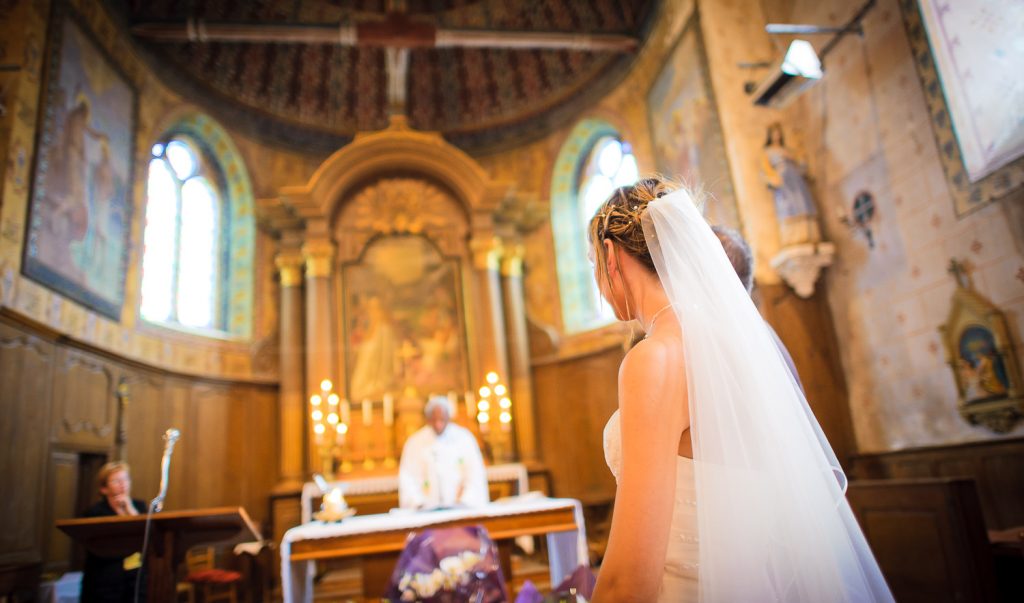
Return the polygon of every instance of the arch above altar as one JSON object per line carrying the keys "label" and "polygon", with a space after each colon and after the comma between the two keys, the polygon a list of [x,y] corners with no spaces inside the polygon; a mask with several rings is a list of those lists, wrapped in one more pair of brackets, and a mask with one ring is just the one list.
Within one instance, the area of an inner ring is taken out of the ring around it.
{"label": "arch above altar", "polygon": [[[513,190],[512,183],[493,180],[478,163],[435,133],[410,130],[403,115],[393,116],[386,130],[364,133],[328,157],[305,184],[283,187],[277,198],[260,200],[261,218],[280,236],[275,261],[280,277],[280,428],[282,482],[294,486],[314,472],[372,472],[393,467],[406,436],[423,420],[417,406],[431,394],[455,394],[458,422],[486,431],[492,428],[476,422],[476,402],[472,399],[487,374],[494,371],[509,386],[512,405],[510,427],[494,422],[493,432],[506,428],[506,443],[495,432],[484,444],[493,444],[492,460],[537,461],[521,265],[522,249],[516,242],[515,227],[496,219],[496,214]],[[341,399],[348,400],[356,418],[337,441],[345,442],[328,457],[323,454],[324,429],[313,430],[308,399],[327,378]],[[396,332],[380,340],[395,344],[376,348],[395,352],[385,360],[386,369],[367,372],[365,358],[359,358],[370,322],[380,322],[379,316],[388,316],[388,328]],[[372,307],[378,321],[360,320],[361,312]],[[434,278],[438,284],[408,282],[410,278]],[[454,374],[428,375],[428,370],[451,370]]]}

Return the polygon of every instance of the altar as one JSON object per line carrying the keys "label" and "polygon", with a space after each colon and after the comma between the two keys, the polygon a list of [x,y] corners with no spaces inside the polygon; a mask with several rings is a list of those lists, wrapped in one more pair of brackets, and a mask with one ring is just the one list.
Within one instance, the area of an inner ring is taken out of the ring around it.
{"label": "altar", "polygon": [[282,567],[282,594],[285,602],[312,602],[314,588],[313,581],[318,561],[345,558],[359,559],[363,572],[363,597],[380,597],[385,591],[391,574],[411,532],[429,528],[482,525],[498,545],[506,581],[510,580],[510,548],[513,539],[520,536],[546,535],[552,584],[560,582],[579,565],[588,565],[586,538],[581,506],[578,500],[537,497],[518,497],[502,502],[492,503],[483,508],[417,512],[404,511],[385,514],[357,516],[338,523],[310,522],[288,530],[283,537],[280,550]]}

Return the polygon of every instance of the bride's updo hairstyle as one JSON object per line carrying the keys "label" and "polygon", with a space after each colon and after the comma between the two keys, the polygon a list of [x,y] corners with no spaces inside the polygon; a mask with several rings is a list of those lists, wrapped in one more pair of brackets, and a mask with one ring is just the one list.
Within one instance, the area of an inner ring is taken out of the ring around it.
{"label": "bride's updo hairstyle", "polygon": [[610,240],[626,253],[635,258],[653,274],[657,271],[646,243],[641,220],[649,202],[671,193],[675,188],[670,184],[656,177],[649,177],[638,180],[635,184],[618,188],[599,208],[590,221],[588,232],[590,244],[593,248],[595,261],[602,281],[608,283],[606,249],[602,241]]}

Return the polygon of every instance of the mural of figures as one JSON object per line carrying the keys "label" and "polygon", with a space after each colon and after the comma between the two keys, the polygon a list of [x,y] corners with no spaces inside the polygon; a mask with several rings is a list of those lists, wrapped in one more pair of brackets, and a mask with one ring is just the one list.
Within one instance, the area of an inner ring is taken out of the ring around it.
{"label": "mural of figures", "polygon": [[710,196],[704,208],[705,216],[710,222],[740,229],[739,218],[722,134],[710,84],[698,23],[692,19],[682,33],[669,59],[647,93],[647,103],[652,141],[655,147],[658,171],[667,176],[679,179],[688,184],[701,186]]}
{"label": "mural of figures", "polygon": [[384,236],[371,242],[359,262],[345,266],[343,273],[345,321],[344,345],[349,399],[359,401],[364,399],[379,400],[386,393],[400,393],[411,387],[420,395],[464,390],[466,381],[465,350],[459,295],[459,268],[456,260],[444,258],[425,237],[414,235]]}
{"label": "mural of figures", "polygon": [[119,319],[124,296],[124,284],[131,204],[128,192],[132,175],[133,137],[136,96],[132,87],[73,20],[64,17],[54,29],[45,110],[45,118],[38,149],[23,271],[31,278],[114,319]]}
{"label": "mural of figures", "polygon": [[815,243],[821,240],[815,203],[805,180],[803,168],[796,159],[790,149],[786,147],[781,124],[772,124],[768,129],[764,148],[763,165],[763,174],[774,197],[775,208],[780,230],[780,244],[784,247],[806,243]]}

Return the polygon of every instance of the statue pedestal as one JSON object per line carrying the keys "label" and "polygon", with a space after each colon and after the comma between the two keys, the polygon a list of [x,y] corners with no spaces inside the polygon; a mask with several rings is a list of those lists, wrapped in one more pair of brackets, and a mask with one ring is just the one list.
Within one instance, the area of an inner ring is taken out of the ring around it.
{"label": "statue pedestal", "polygon": [[807,298],[813,295],[815,284],[822,269],[832,264],[835,256],[835,246],[831,243],[824,242],[820,243],[808,243],[788,246],[783,248],[771,261],[772,266],[789,286],[802,298]]}

